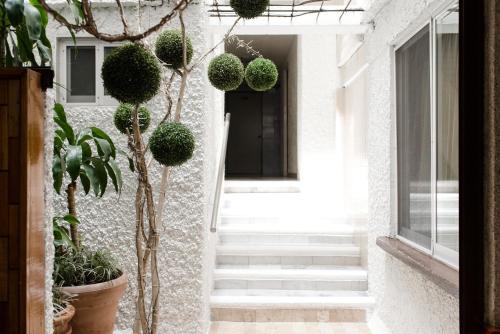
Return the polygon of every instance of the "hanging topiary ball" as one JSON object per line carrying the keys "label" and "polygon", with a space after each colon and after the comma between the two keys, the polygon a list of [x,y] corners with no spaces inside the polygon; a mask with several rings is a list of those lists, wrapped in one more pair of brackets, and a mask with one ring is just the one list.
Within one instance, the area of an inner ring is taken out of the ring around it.
{"label": "hanging topiary ball", "polygon": [[152,53],[140,45],[136,44],[126,44],[115,49],[107,56],[103,63],[101,74],[104,84],[110,95],[121,102],[133,104],[140,104],[146,102],[156,95],[159,89],[161,81],[161,70],[157,60]]}
{"label": "hanging topiary ball", "polygon": [[245,78],[247,83],[249,87],[256,91],[265,91],[269,90],[274,87],[278,79],[278,71],[276,66],[271,60],[259,57],[255,59],[248,64],[245,71]]}
{"label": "hanging topiary ball", "polygon": [[[181,68],[183,65],[183,51],[182,32],[179,30],[168,30],[161,33],[157,39],[155,47],[155,52],[158,58],[164,62],[167,63],[169,67],[176,68]],[[188,65],[191,60],[193,55],[193,49],[191,41],[188,36],[186,38],[186,58]]]}
{"label": "hanging topiary ball", "polygon": [[259,16],[266,10],[269,5],[269,0],[230,0],[230,5],[236,13],[239,16],[246,19],[251,19]]}
{"label": "hanging topiary ball", "polygon": [[191,131],[183,124],[175,122],[169,122],[158,125],[160,126],[152,134],[149,141],[149,146],[153,156],[160,164],[167,166],[177,166],[187,161],[192,157],[195,145],[195,140]]}
{"label": "hanging topiary ball", "polygon": [[[134,105],[123,103],[118,106],[114,115],[114,122],[115,126],[121,133],[126,134],[128,133],[131,134],[133,133],[133,121],[132,116],[134,109]],[[145,107],[139,107],[138,112],[139,127],[141,133],[147,130],[150,124],[151,117],[150,116],[150,111]]]}
{"label": "hanging topiary ball", "polygon": [[239,58],[232,54],[228,53],[224,53],[211,60],[208,69],[208,76],[211,83],[217,89],[224,91],[229,91],[237,89],[240,86],[244,79],[244,66]]}

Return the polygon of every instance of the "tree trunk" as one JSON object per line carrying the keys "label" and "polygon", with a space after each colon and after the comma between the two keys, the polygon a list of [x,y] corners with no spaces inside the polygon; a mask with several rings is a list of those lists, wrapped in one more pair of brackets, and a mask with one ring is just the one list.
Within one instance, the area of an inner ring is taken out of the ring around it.
{"label": "tree trunk", "polygon": [[[77,217],[76,208],[75,194],[76,192],[77,186],[76,182],[71,182],[68,186],[66,190],[67,196],[68,210],[69,214],[76,218]],[[74,224],[70,224],[70,232],[72,241],[77,249],[80,249],[80,243],[77,226]]]}

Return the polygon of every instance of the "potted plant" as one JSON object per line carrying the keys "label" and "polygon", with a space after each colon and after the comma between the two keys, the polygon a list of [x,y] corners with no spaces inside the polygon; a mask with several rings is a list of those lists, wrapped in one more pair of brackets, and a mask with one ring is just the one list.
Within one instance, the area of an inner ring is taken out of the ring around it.
{"label": "potted plant", "polygon": [[71,301],[73,300],[72,296],[62,291],[60,287],[54,285],[52,290],[53,310],[53,320],[54,334],[71,334],[72,332],[71,321],[75,313],[75,308],[71,305]]}
{"label": "potted plant", "polygon": [[76,296],[72,303],[76,310],[72,323],[73,334],[112,333],[116,316],[118,303],[127,286],[127,276],[118,268],[115,260],[108,251],[100,250],[92,250],[84,246],[80,237],[78,227],[80,223],[77,215],[76,204],[77,189],[81,186],[85,195],[92,191],[96,197],[103,197],[110,179],[116,192],[120,193],[122,185],[121,172],[115,161],[117,151],[110,137],[101,129],[94,127],[86,128],[76,132],[68,122],[62,105],[56,104],[54,108],[55,113],[54,120],[58,127],[55,132],[54,141],[53,176],[55,191],[60,194],[64,182],[68,212],[65,216],[53,218],[53,227],[56,250],[53,276],[55,284],[60,285],[61,291]]}

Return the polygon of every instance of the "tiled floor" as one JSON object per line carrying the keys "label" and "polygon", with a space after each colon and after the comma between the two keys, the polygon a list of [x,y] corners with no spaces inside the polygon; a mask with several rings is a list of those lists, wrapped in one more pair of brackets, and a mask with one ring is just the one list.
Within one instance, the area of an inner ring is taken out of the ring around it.
{"label": "tiled floor", "polygon": [[362,323],[302,323],[298,322],[288,323],[268,323],[228,322],[212,322],[211,327],[210,334],[368,334],[370,333],[366,324]]}

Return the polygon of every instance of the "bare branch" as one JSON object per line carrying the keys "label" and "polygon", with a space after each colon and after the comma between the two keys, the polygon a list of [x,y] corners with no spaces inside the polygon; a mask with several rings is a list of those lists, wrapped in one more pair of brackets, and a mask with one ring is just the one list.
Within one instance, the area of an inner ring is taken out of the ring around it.
{"label": "bare branch", "polygon": [[203,61],[223,43],[231,36],[231,33],[234,29],[241,18],[242,17],[238,17],[230,28],[226,33],[223,39],[221,40],[213,47],[202,56],[193,64],[189,70],[190,71],[191,71],[196,67],[200,65]]}
{"label": "bare branch", "polygon": [[119,12],[121,20],[123,25],[124,31],[125,34],[129,34],[128,24],[125,16],[123,6],[121,2],[121,0],[116,0],[117,5],[119,9]]}

